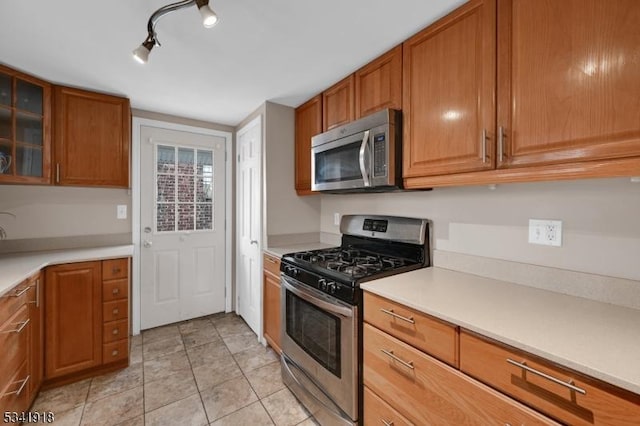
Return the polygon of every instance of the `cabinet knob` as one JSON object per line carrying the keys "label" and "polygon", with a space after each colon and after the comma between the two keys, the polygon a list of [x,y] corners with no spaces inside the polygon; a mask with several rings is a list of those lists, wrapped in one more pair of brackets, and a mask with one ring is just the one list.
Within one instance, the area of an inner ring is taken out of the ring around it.
{"label": "cabinet knob", "polygon": [[118,288],[114,288],[112,291],[112,294],[115,295],[119,294],[119,290]]}
{"label": "cabinet knob", "polygon": [[121,269],[119,268],[113,268],[112,270],[112,274],[117,274],[121,272]]}
{"label": "cabinet knob", "polygon": [[112,356],[114,356],[114,357],[118,355],[119,353],[120,352],[116,349],[112,351]]}
{"label": "cabinet knob", "polygon": [[113,335],[117,335],[119,334],[119,330],[116,328],[114,329],[113,329],[112,333]]}
{"label": "cabinet knob", "polygon": [[120,309],[116,308],[114,309],[113,309],[112,313],[114,314],[112,315],[117,315],[119,314],[119,310]]}

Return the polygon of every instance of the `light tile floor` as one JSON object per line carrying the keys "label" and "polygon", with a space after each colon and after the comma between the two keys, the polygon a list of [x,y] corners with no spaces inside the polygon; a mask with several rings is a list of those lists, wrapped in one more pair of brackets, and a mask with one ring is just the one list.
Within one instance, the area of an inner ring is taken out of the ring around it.
{"label": "light tile floor", "polygon": [[101,425],[154,426],[158,425],[185,426],[288,425],[312,426],[317,424],[281,381],[279,360],[275,353],[258,342],[257,337],[240,317],[234,314],[218,314],[144,331],[141,335],[132,337],[130,365],[127,369],[41,392],[34,404],[32,411],[51,411],[55,413],[56,426]]}

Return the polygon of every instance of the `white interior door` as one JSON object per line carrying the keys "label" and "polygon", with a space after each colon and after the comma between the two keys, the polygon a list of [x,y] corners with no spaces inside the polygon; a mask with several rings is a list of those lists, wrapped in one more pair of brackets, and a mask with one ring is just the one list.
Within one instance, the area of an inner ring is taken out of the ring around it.
{"label": "white interior door", "polygon": [[236,182],[237,186],[236,202],[237,212],[237,272],[236,276],[237,302],[237,311],[258,336],[260,337],[262,304],[261,295],[261,257],[260,252],[262,229],[261,225],[262,197],[261,172],[261,156],[262,134],[261,120],[259,116],[237,132],[237,147],[238,157]]}
{"label": "white interior door", "polygon": [[226,141],[224,137],[145,126],[140,127],[140,201],[140,282],[141,329],[145,329],[223,311],[225,307],[225,151]]}

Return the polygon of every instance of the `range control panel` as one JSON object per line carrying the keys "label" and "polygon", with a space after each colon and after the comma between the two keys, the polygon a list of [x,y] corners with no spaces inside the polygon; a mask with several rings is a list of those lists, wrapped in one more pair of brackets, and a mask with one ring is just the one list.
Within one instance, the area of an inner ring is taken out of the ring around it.
{"label": "range control panel", "polygon": [[364,219],[363,230],[368,231],[382,232],[383,233],[387,232],[388,220],[387,220]]}

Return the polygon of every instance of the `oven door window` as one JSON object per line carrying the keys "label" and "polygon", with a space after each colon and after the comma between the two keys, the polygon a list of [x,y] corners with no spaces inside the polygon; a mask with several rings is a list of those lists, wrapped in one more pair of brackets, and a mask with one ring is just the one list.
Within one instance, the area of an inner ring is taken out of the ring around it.
{"label": "oven door window", "polygon": [[287,291],[286,296],[286,332],[296,343],[302,349],[326,369],[339,378],[341,377],[340,319],[336,316],[327,312]]}

